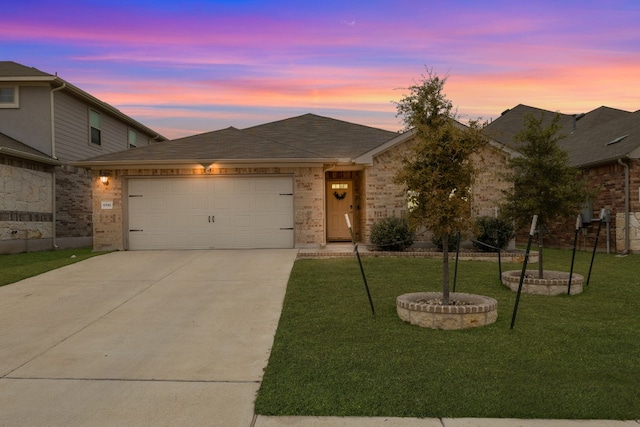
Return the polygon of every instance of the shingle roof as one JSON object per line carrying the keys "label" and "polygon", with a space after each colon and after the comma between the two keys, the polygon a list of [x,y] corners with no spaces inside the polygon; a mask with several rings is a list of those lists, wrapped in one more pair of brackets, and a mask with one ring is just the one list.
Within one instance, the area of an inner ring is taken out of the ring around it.
{"label": "shingle roof", "polygon": [[613,119],[610,115],[608,120],[599,123],[585,121],[584,126],[582,121],[586,119],[593,113],[588,113],[584,118],[578,121],[576,130],[559,144],[569,153],[570,163],[575,166],[584,167],[597,164],[610,162],[630,155],[640,147],[640,111],[634,113],[622,112],[626,114],[615,114]]}
{"label": "shingle roof", "polygon": [[[517,106],[502,113],[500,117],[490,123],[485,127],[484,131],[487,136],[512,148],[516,146],[514,139],[515,135],[521,131],[523,126],[525,116],[532,115],[537,118],[544,113],[544,118],[543,125],[549,125],[555,113],[553,112],[521,104]],[[565,134],[569,133],[572,128],[574,119],[572,115],[560,114],[560,124]]]}
{"label": "shingle roof", "polygon": [[11,61],[0,61],[0,77],[55,77],[50,74],[41,71],[37,69],[32,67],[28,67],[18,63]]}
{"label": "shingle roof", "polygon": [[[560,114],[561,131],[566,137],[560,140],[559,145],[568,152],[571,165],[578,167],[585,167],[596,164],[609,162],[629,155],[640,146],[640,110],[634,113],[602,106],[586,114],[574,115]],[[514,136],[522,129],[525,115],[530,114],[538,115],[544,112],[546,124],[550,123],[555,113],[523,105],[518,105],[495,120],[484,129],[488,135],[508,146],[515,147]],[[627,136],[614,144],[609,143],[626,135]]]}
{"label": "shingle roof", "polygon": [[54,165],[60,164],[61,163],[46,154],[24,144],[0,132],[0,153],[3,153],[17,157],[28,159]]}
{"label": "shingle roof", "polygon": [[243,129],[246,132],[286,144],[318,153],[325,157],[354,158],[374,148],[395,137],[398,133],[311,114],[300,116]]}
{"label": "shingle roof", "polygon": [[267,158],[280,159],[309,159],[322,157],[322,155],[263,138],[232,127],[220,130],[196,135],[115,153],[107,154],[92,158],[87,161],[111,162],[128,161],[192,161],[197,162],[204,161],[209,162],[225,160],[263,159]]}
{"label": "shingle roof", "polygon": [[348,158],[353,159],[359,155],[382,144],[397,135],[396,133],[306,113],[305,115],[252,127],[242,130],[233,127],[182,138],[112,154],[107,154],[89,159],[82,163],[102,162],[107,163],[127,162],[180,161],[209,162],[228,160],[297,160],[316,161]]}

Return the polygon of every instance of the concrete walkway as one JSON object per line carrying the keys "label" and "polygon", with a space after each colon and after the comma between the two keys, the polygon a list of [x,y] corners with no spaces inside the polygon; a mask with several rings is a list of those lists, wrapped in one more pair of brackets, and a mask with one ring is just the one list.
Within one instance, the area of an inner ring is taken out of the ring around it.
{"label": "concrete walkway", "polygon": [[415,427],[512,427],[582,426],[623,427],[640,426],[636,421],[574,421],[540,420],[272,417],[254,416],[253,404],[271,348],[290,271],[296,256],[296,250],[244,250],[240,251],[163,251],[117,252],[97,257],[10,285],[0,288],[0,426],[134,426],[317,427]]}

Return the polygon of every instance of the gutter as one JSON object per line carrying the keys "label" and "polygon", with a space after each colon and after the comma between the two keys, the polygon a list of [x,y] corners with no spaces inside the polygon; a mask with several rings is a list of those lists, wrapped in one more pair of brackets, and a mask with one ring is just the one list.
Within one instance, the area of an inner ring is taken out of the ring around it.
{"label": "gutter", "polygon": [[629,165],[624,162],[619,158],[617,162],[625,168],[625,248],[623,252],[625,255],[629,253],[630,237],[630,204],[629,181],[630,179],[629,174]]}
{"label": "gutter", "polygon": [[137,168],[140,166],[162,166],[167,167],[177,165],[186,165],[191,166],[207,164],[208,165],[231,165],[264,164],[284,165],[294,167],[297,165],[322,164],[332,164],[336,163],[340,164],[341,159],[331,158],[284,158],[257,158],[253,159],[249,158],[245,159],[210,159],[203,158],[199,159],[175,159],[143,160],[139,159],[133,160],[89,160],[69,162],[71,166],[105,168],[103,169],[129,167],[134,166]]}
{"label": "gutter", "polygon": [[[51,117],[51,156],[54,160],[58,160],[56,154],[56,144],[55,121],[54,92],[62,90],[66,88],[66,82],[62,81],[62,85],[51,90],[50,94],[51,110],[50,109]],[[56,172],[54,168],[52,175],[52,245],[54,249],[59,249],[56,240],[57,233],[56,226],[57,219],[56,188]]]}
{"label": "gutter", "polygon": [[12,156],[24,159],[35,161],[41,163],[55,166],[59,166],[62,164],[60,161],[56,160],[50,158],[28,153],[18,150],[13,149],[6,147],[0,147],[0,152],[5,153]]}

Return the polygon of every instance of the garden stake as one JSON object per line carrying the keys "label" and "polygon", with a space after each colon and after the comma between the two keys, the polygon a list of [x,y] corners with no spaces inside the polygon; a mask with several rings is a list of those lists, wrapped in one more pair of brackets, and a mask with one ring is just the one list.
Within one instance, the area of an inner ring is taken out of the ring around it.
{"label": "garden stake", "polygon": [[354,251],[356,254],[362,276],[370,305],[372,313],[375,317],[375,312],[374,307],[370,293],[364,270],[362,264],[360,256],[358,250],[358,246],[355,240],[355,237],[353,232],[348,214],[345,214],[345,218],[352,240],[354,247]]}
{"label": "garden stake", "polygon": [[502,281],[501,276],[502,272],[501,257],[501,248],[498,248],[498,256],[499,274],[499,282],[501,283]]}
{"label": "garden stake", "polygon": [[579,214],[577,217],[575,231],[573,250],[568,284],[567,295],[572,295],[570,294],[571,286],[573,269],[577,244],[578,234],[580,229],[581,221],[581,217]]}
{"label": "garden stake", "polygon": [[529,257],[531,245],[536,225],[538,215],[534,215],[532,221],[531,227],[529,235],[528,242],[523,263],[523,267],[520,278],[516,299],[510,328],[513,329],[515,322],[517,310],[524,278]]}
{"label": "garden stake", "polygon": [[458,263],[460,247],[461,234],[458,231],[457,238],[457,244],[456,255],[455,264],[454,275],[453,288],[453,292],[457,291],[456,290],[457,277]]}
{"label": "garden stake", "polygon": [[599,236],[604,216],[604,209],[602,209],[600,215],[600,221],[598,226],[593,250],[589,270],[587,281],[585,286],[588,286],[589,284],[591,273],[595,256],[598,243]]}

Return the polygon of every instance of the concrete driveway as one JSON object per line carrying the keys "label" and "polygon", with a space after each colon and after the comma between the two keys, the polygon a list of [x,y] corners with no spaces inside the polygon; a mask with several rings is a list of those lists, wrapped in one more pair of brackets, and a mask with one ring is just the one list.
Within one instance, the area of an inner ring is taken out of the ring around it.
{"label": "concrete driveway", "polygon": [[117,252],[97,257],[0,288],[0,426],[100,426],[129,425],[250,426],[253,421],[253,402],[267,363],[281,309],[287,281],[296,255],[296,250],[243,250],[239,251],[161,251]]}

